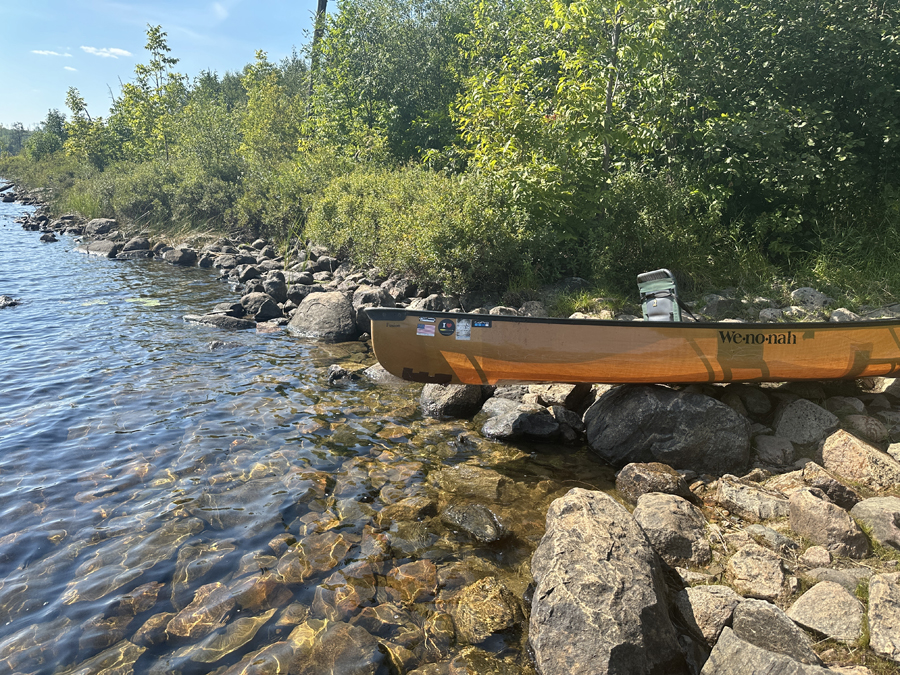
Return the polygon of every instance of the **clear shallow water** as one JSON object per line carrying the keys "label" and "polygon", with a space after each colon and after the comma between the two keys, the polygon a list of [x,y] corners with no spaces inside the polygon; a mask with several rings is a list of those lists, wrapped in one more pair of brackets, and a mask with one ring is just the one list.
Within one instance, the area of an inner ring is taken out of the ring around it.
{"label": "clear shallow water", "polygon": [[[0,203],[0,293],[23,301],[0,315],[0,673],[104,672],[112,662],[136,672],[221,672],[287,637],[306,618],[355,623],[363,609],[392,603],[409,613],[411,629],[423,638],[406,640],[406,661],[384,657],[377,672],[398,672],[461,653],[464,640],[451,634],[437,651],[426,649],[429,620],[453,612],[455,585],[493,573],[521,595],[527,582],[526,568],[550,500],[573,485],[608,487],[609,473],[573,449],[532,450],[484,442],[473,423],[423,421],[417,409],[418,388],[380,388],[362,381],[339,388],[329,387],[323,373],[330,363],[373,363],[365,344],[327,345],[300,340],[287,333],[226,332],[183,322],[183,314],[201,313],[235,295],[209,271],[150,261],[112,261],[75,252],[71,237],[47,245],[12,221],[27,208]],[[476,462],[510,482],[493,506],[514,534],[501,545],[483,545],[443,526],[432,510],[403,522],[380,517],[379,511],[411,495],[422,495],[440,507],[456,497],[445,493],[437,471],[460,462]],[[197,627],[147,635],[155,616],[167,623],[188,605],[200,587],[225,588],[224,614],[198,612]],[[412,597],[389,579],[397,567],[421,560],[431,560],[446,580]],[[531,671],[520,626],[479,646],[522,672]],[[336,608],[322,590],[335,588],[335,571],[363,577],[359,597]],[[284,580],[285,554],[294,549],[310,562],[302,575]],[[220,644],[202,660],[192,648],[219,636]],[[387,537],[388,549],[371,556],[373,537]],[[256,622],[249,638],[238,619]],[[263,595],[247,600],[247,583]]]}

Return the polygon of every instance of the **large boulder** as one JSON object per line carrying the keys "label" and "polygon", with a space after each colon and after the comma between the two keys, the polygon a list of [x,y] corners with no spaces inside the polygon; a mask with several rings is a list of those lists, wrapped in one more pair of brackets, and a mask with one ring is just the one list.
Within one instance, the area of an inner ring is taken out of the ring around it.
{"label": "large boulder", "polygon": [[351,302],[341,293],[336,291],[316,293],[304,297],[289,324],[290,329],[301,336],[337,342],[353,340],[360,334]]}
{"label": "large boulder", "polygon": [[85,244],[76,248],[76,251],[83,252],[92,255],[109,258],[115,258],[119,251],[119,245],[114,242],[106,240],[97,240]]}
{"label": "large boulder", "polygon": [[681,590],[675,597],[675,605],[683,621],[697,636],[702,638],[710,647],[715,644],[725,626],[731,624],[734,610],[744,599],[734,591],[725,585],[702,585]]}
{"label": "large boulder", "polygon": [[673,675],[689,672],[665,603],[666,592],[660,562],[640,528],[625,508],[606,494],[576,488],[552,503],[547,514],[547,529],[532,559],[532,571],[536,585],[533,598],[529,633],[538,671],[544,675],[571,675],[603,673],[617,673],[623,675]]}
{"label": "large boulder", "polygon": [[727,473],[742,473],[748,464],[750,451],[750,422],[729,407],[710,397],[688,392],[678,392],[662,386],[635,385],[618,387],[605,393],[585,412],[584,419],[589,447],[611,465],[619,467],[632,462],[661,462],[677,469],[681,468],[720,475]]}
{"label": "large boulder", "polygon": [[165,251],[162,255],[162,259],[172,264],[183,266],[190,266],[195,264],[198,258],[196,251],[190,248],[183,247],[179,247]]}

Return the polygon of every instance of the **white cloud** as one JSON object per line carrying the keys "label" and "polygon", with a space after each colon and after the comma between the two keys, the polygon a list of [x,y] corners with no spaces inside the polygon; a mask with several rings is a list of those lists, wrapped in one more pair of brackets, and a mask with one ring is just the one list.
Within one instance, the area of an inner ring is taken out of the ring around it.
{"label": "white cloud", "polygon": [[67,66],[64,66],[64,70],[70,71],[73,72],[79,72],[75,68]]}
{"label": "white cloud", "polygon": [[219,2],[213,2],[212,7],[213,11],[217,19],[222,20],[227,19],[230,14],[228,8]]}
{"label": "white cloud", "polygon": [[85,46],[81,46],[81,49],[87,53],[106,58],[113,58],[115,59],[121,56],[131,56],[132,54],[126,50],[115,48],[98,48]]}
{"label": "white cloud", "polygon": [[71,54],[67,53],[62,54],[54,51],[46,50],[32,50],[31,54],[32,53],[40,55],[48,56],[52,56],[71,57]]}

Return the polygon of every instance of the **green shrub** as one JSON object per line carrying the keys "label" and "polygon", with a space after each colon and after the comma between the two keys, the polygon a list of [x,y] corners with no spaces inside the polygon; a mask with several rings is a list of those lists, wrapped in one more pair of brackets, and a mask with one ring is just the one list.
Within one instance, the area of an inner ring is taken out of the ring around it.
{"label": "green shrub", "polygon": [[481,182],[433,173],[421,168],[389,170],[362,167],[332,181],[314,203],[308,222],[307,233],[312,240],[325,245],[335,252],[347,256],[357,265],[374,266],[385,272],[409,274],[422,279],[441,282],[450,291],[505,288],[513,276],[520,274],[532,257],[527,219],[504,204],[503,198]]}

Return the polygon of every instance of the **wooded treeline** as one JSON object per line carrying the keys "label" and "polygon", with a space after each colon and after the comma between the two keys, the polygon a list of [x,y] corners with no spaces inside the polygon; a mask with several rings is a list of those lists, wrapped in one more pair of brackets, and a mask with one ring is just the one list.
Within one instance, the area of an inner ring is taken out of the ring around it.
{"label": "wooded treeline", "polygon": [[148,27],[147,61],[121,89],[108,116],[98,117],[75,89],[68,91],[66,116],[52,110],[18,156],[0,161],[0,173],[62,188],[54,208],[115,217],[153,226],[173,223],[266,235],[277,239],[310,238],[362,263],[442,281],[452,288],[527,286],[575,273],[613,289],[631,289],[635,273],[660,266],[678,269],[694,285],[750,285],[784,275],[857,288],[861,296],[900,293],[900,272],[894,269],[900,246],[900,12],[894,2],[867,0],[583,0],[339,0],[321,23],[321,40],[276,63],[263,52],[240,73],[181,75],[160,26]]}

